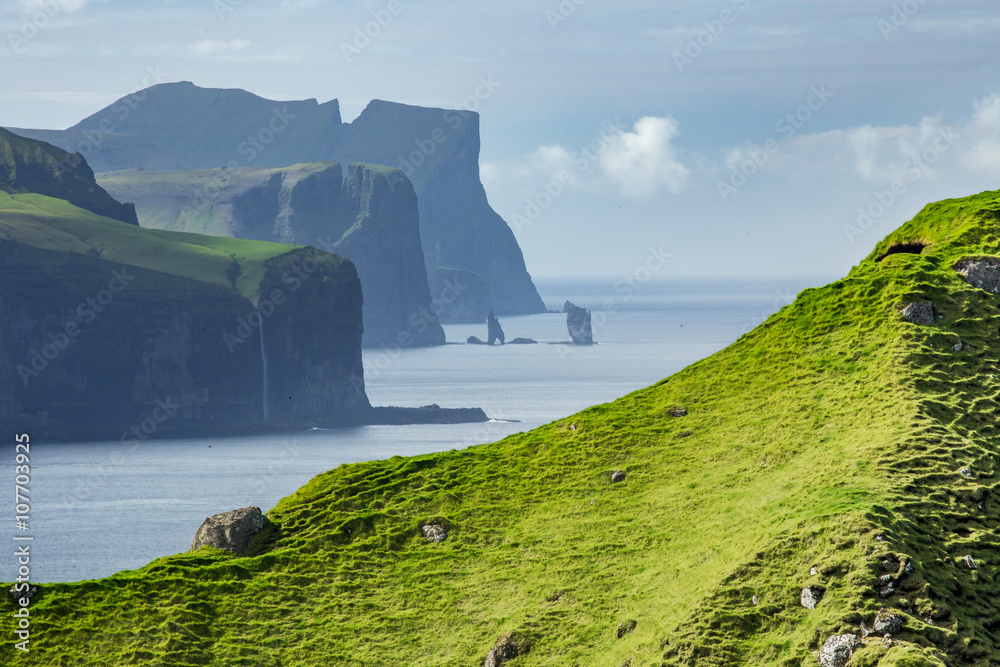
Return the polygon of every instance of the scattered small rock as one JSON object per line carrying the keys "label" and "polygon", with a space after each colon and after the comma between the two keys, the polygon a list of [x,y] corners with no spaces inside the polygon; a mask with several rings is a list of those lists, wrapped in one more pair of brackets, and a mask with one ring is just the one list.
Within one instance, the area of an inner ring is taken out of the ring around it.
{"label": "scattered small rock", "polygon": [[817,570],[816,566],[812,566],[810,570],[810,575],[814,575],[813,576],[818,574],[818,570]]}
{"label": "scattered small rock", "polygon": [[942,559],[942,562],[947,565],[953,565],[954,561],[948,556],[944,556]]}
{"label": "scattered small rock", "polygon": [[883,560],[881,564],[884,570],[889,573],[896,573],[899,567],[898,563],[889,559],[885,559],[887,560]]}
{"label": "scattered small rock", "polygon": [[512,632],[504,635],[499,638],[494,646],[487,655],[484,661],[484,667],[498,667],[526,652],[526,647],[522,639],[516,633]]}
{"label": "scattered small rock", "polygon": [[895,643],[892,638],[890,634],[885,634],[882,639],[882,644],[887,648],[891,648]]}
{"label": "scattered small rock", "polygon": [[880,534],[875,536],[875,538],[877,542],[885,542],[887,539],[885,535],[884,534]]}
{"label": "scattered small rock", "polygon": [[9,590],[9,594],[19,605],[21,600],[26,599],[30,600],[33,597],[38,593],[39,589],[37,585],[33,586],[29,589],[23,590],[18,590],[19,584],[15,583]]}
{"label": "scattered small rock", "polygon": [[267,521],[259,507],[249,506],[207,517],[198,529],[189,551],[194,551],[204,546],[210,546],[223,550],[239,553],[246,553],[252,538],[264,528]]}
{"label": "scattered small rock", "polygon": [[934,323],[934,310],[933,303],[928,301],[921,301],[917,302],[912,302],[904,305],[899,311],[903,318],[914,324],[921,325],[929,325]]}
{"label": "scattered small rock", "polygon": [[823,592],[813,587],[807,587],[802,590],[800,598],[800,602],[802,606],[810,610],[813,610],[822,598]]}
{"label": "scattered small rock", "polygon": [[572,431],[576,431],[577,430],[577,426],[576,423],[571,423],[568,428]]}
{"label": "scattered small rock", "polygon": [[757,605],[759,601],[759,597],[755,595],[753,596],[752,597],[752,603],[755,607]]}
{"label": "scattered small rock", "polygon": [[682,417],[687,416],[688,413],[686,409],[682,407],[676,407],[670,410],[669,409],[669,414],[674,417]]}
{"label": "scattered small rock", "polygon": [[884,609],[879,611],[874,620],[872,628],[873,632],[886,635],[897,634],[902,627],[903,620],[901,616],[892,613]]}
{"label": "scattered small rock", "polygon": [[885,599],[891,596],[894,592],[894,586],[892,582],[888,583],[890,584],[881,587],[878,591],[881,598]]}
{"label": "scattered small rock", "polygon": [[909,561],[907,561],[904,567],[903,571],[905,575],[908,575],[913,573],[914,569],[913,564]]}
{"label": "scattered small rock", "polygon": [[678,435],[677,437],[682,438],[690,437],[693,433],[690,431],[681,431]]}
{"label": "scattered small rock", "polygon": [[617,638],[619,639],[623,638],[627,634],[632,634],[635,630],[637,626],[637,621],[633,620],[628,620],[620,623],[617,629]]}
{"label": "scattered small rock", "polygon": [[970,468],[966,467],[959,470],[960,474],[967,478],[971,478],[973,474]]}
{"label": "scattered small rock", "polygon": [[621,482],[625,480],[626,475],[622,470],[617,470],[612,473],[611,478],[611,482],[616,483]]}
{"label": "scattered small rock", "polygon": [[954,344],[952,349],[956,352],[959,352],[963,350],[964,346],[963,342],[960,341],[955,344]]}
{"label": "scattered small rock", "polygon": [[892,575],[886,574],[879,577],[879,586],[889,586],[893,585],[893,580]]}
{"label": "scattered small rock", "polygon": [[856,634],[846,634],[830,636],[823,645],[818,654],[818,661],[821,667],[844,667],[855,652],[865,645]]}
{"label": "scattered small rock", "polygon": [[966,566],[970,569],[977,569],[977,565],[971,555],[966,555],[963,559]]}
{"label": "scattered small rock", "polygon": [[436,523],[424,525],[422,529],[423,535],[427,540],[429,542],[438,543],[445,541],[448,536],[447,532],[444,527]]}

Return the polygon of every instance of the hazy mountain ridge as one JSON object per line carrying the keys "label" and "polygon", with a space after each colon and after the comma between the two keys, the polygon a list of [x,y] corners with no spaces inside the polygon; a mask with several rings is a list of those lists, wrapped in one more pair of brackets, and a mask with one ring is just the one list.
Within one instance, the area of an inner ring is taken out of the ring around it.
{"label": "hazy mountain ridge", "polygon": [[[428,274],[440,266],[475,272],[489,283],[490,306],[502,315],[544,312],[544,306],[528,275],[521,251],[509,227],[490,207],[479,177],[479,115],[472,112],[416,107],[375,100],[352,123],[342,123],[337,100],[321,104],[314,100],[283,102],[267,100],[241,90],[204,89],[186,82],[157,85],[140,92],[144,101],[127,109],[121,100],[64,131],[62,144],[72,148],[83,132],[90,132],[104,161],[97,165],[98,172],[138,168],[161,169],[166,159],[191,170],[239,166],[280,167],[317,161],[360,162],[400,168],[412,182],[418,196],[421,237]],[[47,141],[56,141],[53,131],[19,130],[27,136],[44,136]],[[123,135],[140,148],[125,146]],[[114,134],[103,133],[102,125],[113,128]],[[154,152],[139,136],[158,148]]]}

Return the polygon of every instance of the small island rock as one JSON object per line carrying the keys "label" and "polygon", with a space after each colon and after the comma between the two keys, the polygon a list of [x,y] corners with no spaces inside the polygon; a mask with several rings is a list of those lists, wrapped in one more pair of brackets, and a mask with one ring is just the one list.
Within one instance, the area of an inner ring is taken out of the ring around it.
{"label": "small island rock", "polygon": [[591,311],[577,307],[572,307],[567,314],[567,325],[569,333],[573,343],[577,345],[592,345],[593,341],[591,321]]}
{"label": "small island rock", "polygon": [[495,316],[493,311],[491,310],[488,315],[488,345],[493,345],[495,341],[499,341],[502,346],[505,341],[505,335],[499,322]]}

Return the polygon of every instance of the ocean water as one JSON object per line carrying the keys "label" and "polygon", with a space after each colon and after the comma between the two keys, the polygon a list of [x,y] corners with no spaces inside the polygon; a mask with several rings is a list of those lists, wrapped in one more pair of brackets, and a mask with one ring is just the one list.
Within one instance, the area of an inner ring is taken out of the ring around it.
{"label": "ocean water", "polygon": [[[137,568],[158,557],[186,550],[205,516],[252,504],[267,510],[317,474],[345,463],[449,450],[492,441],[533,428],[645,387],[728,345],[788,302],[803,288],[828,283],[827,276],[769,279],[653,281],[632,287],[615,280],[536,280],[548,308],[561,311],[565,299],[592,310],[595,346],[582,348],[558,344],[568,340],[564,314],[554,313],[500,319],[508,340],[521,336],[539,341],[538,345],[472,346],[462,344],[470,334],[486,338],[486,325],[446,325],[448,345],[434,348],[366,350],[366,388],[374,405],[483,407],[493,422],[462,425],[378,426],[249,437],[151,441],[136,447],[119,443],[31,443],[30,519],[27,533],[14,527],[14,433],[5,434],[3,485],[9,489],[9,535],[31,535],[31,577],[34,582],[76,581],[106,576],[121,570]],[[0,556],[0,580],[13,580],[18,566],[13,556]]]}

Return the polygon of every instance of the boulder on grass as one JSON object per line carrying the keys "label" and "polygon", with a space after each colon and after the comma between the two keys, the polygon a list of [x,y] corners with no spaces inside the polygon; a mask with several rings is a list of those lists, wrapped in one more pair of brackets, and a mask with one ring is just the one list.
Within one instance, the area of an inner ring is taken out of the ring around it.
{"label": "boulder on grass", "polygon": [[267,522],[260,508],[255,506],[249,506],[243,508],[222,513],[208,517],[199,528],[194,539],[190,550],[193,551],[205,546],[210,546],[218,549],[240,553],[246,553],[252,538],[264,528]]}

